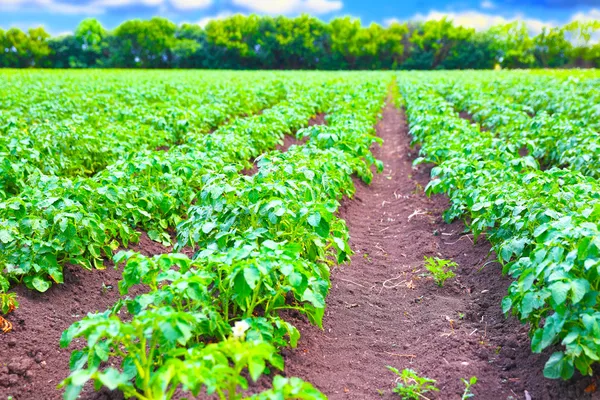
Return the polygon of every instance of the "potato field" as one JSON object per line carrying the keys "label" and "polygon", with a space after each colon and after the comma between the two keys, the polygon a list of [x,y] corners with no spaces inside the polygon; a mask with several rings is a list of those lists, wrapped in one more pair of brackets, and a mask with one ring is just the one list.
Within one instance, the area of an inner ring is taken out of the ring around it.
{"label": "potato field", "polygon": [[600,352],[600,75],[597,71],[324,72],[83,70],[78,71],[4,70],[0,72],[0,386],[0,399],[256,399],[590,399],[597,395]]}

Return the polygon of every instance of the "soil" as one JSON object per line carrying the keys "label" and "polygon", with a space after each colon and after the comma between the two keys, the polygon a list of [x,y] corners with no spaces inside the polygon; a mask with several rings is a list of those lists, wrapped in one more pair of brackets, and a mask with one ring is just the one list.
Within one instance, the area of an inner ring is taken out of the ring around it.
{"label": "soil", "polygon": [[[399,369],[412,368],[420,375],[435,379],[440,392],[426,394],[427,398],[460,399],[465,388],[460,379],[477,375],[478,381],[472,390],[476,399],[579,399],[592,398],[583,391],[592,382],[590,378],[577,377],[568,382],[547,380],[542,374],[544,364],[551,352],[538,355],[531,353],[527,329],[515,319],[503,316],[500,305],[511,279],[503,277],[488,242],[482,237],[474,244],[461,221],[446,225],[441,216],[449,204],[445,196],[428,197],[422,192],[430,177],[431,166],[412,167],[418,151],[411,148],[404,114],[388,104],[377,127],[378,135],[384,139],[384,146],[373,148],[374,154],[385,163],[384,173],[376,175],[370,187],[358,181],[355,199],[344,202],[340,214],[349,225],[352,247],[355,252],[350,265],[340,267],[332,272],[332,289],[328,297],[323,331],[299,319],[291,320],[301,329],[302,337],[296,350],[286,351],[286,375],[300,377],[311,382],[331,399],[361,399],[400,398],[390,390],[395,386],[396,376],[385,368],[389,365]],[[449,279],[442,288],[425,275],[424,256],[445,258],[457,262],[456,279]]]}
{"label": "soil", "polygon": [[[461,222],[445,224],[440,216],[449,203],[444,196],[425,197],[423,190],[429,179],[430,166],[411,167],[417,151],[410,149],[404,114],[388,105],[376,130],[385,141],[384,147],[373,148],[375,155],[385,163],[385,172],[376,175],[370,187],[358,181],[355,199],[345,201],[340,212],[350,229],[352,247],[355,251],[351,265],[334,269],[323,331],[310,325],[305,319],[291,316],[289,320],[300,328],[302,335],[298,349],[284,351],[287,375],[301,377],[311,382],[332,399],[360,399],[399,398],[391,392],[396,377],[385,367],[412,368],[420,374],[437,380],[438,394],[427,394],[428,398],[459,399],[464,387],[459,378],[479,377],[473,389],[477,399],[581,399],[593,397],[583,392],[592,379],[579,377],[567,382],[545,380],[542,375],[543,364],[550,354],[535,355],[531,353],[526,328],[513,319],[505,319],[499,305],[511,280],[503,277],[487,242],[483,238],[474,245]],[[21,305],[7,317],[14,325],[14,331],[0,335],[0,400],[11,396],[14,400],[60,399],[63,394],[54,387],[69,374],[68,363],[71,349],[59,349],[58,342],[63,330],[89,312],[105,310],[118,299],[117,283],[122,274],[107,262],[107,269],[90,271],[70,266],[65,267],[65,284],[53,286],[45,293],[37,293],[19,286],[15,288]],[[435,256],[453,260],[459,264],[456,279],[449,279],[441,289],[424,273],[423,256]],[[132,248],[148,256],[171,250],[151,241],[143,232],[140,242]],[[91,387],[85,387],[81,399],[123,399],[120,394],[103,390],[96,394]],[[266,386],[262,379],[257,386]]]}
{"label": "soil", "polygon": [[[56,385],[69,374],[69,360],[72,349],[60,349],[58,344],[63,331],[90,312],[103,311],[113,305],[119,297],[117,284],[121,277],[121,269],[115,269],[112,263],[106,261],[104,270],[89,271],[77,266],[66,266],[64,270],[65,283],[61,285],[54,285],[46,293],[39,293],[18,285],[15,289],[21,306],[7,317],[13,324],[14,330],[6,334],[0,334],[0,399],[4,400],[11,395],[14,400],[61,399],[63,394],[56,389]],[[143,232],[138,243],[129,248],[149,256],[169,252],[169,249],[149,239]],[[93,389],[89,387],[83,391],[82,398],[92,393]],[[139,294],[142,288],[133,289],[131,295]]]}

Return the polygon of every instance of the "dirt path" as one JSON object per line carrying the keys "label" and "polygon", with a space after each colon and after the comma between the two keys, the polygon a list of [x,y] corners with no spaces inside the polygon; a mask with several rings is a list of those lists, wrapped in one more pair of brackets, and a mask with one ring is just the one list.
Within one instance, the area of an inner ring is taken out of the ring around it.
{"label": "dirt path", "polygon": [[[526,399],[525,390],[534,399],[573,399],[590,398],[582,391],[590,382],[589,377],[566,384],[542,378],[543,365],[549,354],[531,355],[526,329],[513,319],[505,320],[499,304],[510,281],[502,277],[500,265],[493,262],[481,269],[488,260],[493,260],[488,243],[483,239],[474,246],[470,236],[464,235],[463,223],[444,224],[441,216],[448,203],[444,196],[427,197],[422,190],[429,180],[430,168],[423,166],[413,170],[412,163],[417,151],[409,148],[409,139],[403,114],[388,104],[376,129],[385,142],[383,148],[374,148],[375,155],[385,163],[385,172],[376,177],[369,187],[357,181],[356,199],[345,202],[340,213],[349,226],[352,247],[355,251],[351,265],[340,268],[332,273],[332,288],[328,300],[323,332],[299,320],[293,321],[301,328],[302,336],[298,349],[286,352],[286,374],[303,378],[313,383],[332,399],[359,399],[400,398],[391,392],[396,377],[385,366],[390,365],[399,369],[412,368],[421,375],[436,379],[440,391],[437,396],[428,394],[430,398],[459,399],[465,387],[460,379],[477,376],[479,380],[473,390],[477,399]],[[424,275],[423,256],[434,256],[453,260],[459,264],[457,279],[450,279],[442,289]]]}

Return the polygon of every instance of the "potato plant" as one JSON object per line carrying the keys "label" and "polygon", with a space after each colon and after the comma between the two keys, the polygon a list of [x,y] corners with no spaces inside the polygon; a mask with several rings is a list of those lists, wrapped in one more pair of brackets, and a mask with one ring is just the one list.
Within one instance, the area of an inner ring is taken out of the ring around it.
{"label": "potato plant", "polygon": [[[277,103],[260,114],[242,118],[235,118],[208,135],[190,132],[185,142],[168,150],[140,150],[116,161],[92,177],[78,178],[45,175],[40,171],[31,174],[18,194],[0,202],[0,251],[0,266],[4,279],[23,283],[32,290],[45,291],[54,283],[63,283],[62,268],[65,263],[77,265],[87,269],[103,268],[103,259],[111,256],[118,247],[137,242],[140,229],[146,231],[151,239],[167,244],[172,240],[167,231],[177,226],[205,183],[206,177],[224,171],[236,172],[248,166],[250,159],[276,146],[285,134],[290,134],[307,124],[310,118],[320,111],[326,111],[347,85],[335,78],[303,83],[292,80],[284,86],[285,98],[280,100],[282,87],[255,87],[261,94],[258,98],[280,99]],[[254,105],[247,104],[248,113],[254,109]]]}
{"label": "potato plant", "polygon": [[[342,196],[353,196],[354,186],[351,177],[354,173],[370,183],[373,164],[380,170],[382,165],[370,154],[369,146],[380,141],[373,135],[386,92],[385,81],[356,82],[352,88],[345,86],[344,91],[354,96],[354,101],[330,109],[327,128],[298,130],[298,135],[309,137],[304,146],[294,146],[284,153],[273,151],[265,153],[257,160],[258,172],[250,177],[239,173],[243,163],[226,165],[218,171],[209,171],[198,177],[201,184],[193,204],[177,227],[177,249],[189,246],[197,250],[192,258],[179,254],[167,254],[149,258],[133,252],[119,252],[114,259],[117,264],[124,264],[119,290],[125,296],[134,285],[145,285],[147,293],[121,300],[107,311],[90,315],[72,325],[62,336],[61,345],[65,347],[82,338],[86,347],[72,352],[71,373],[60,385],[67,399],[75,399],[87,381],[93,381],[95,386],[121,390],[125,396],[141,399],[169,399],[179,390],[196,395],[204,391],[224,399],[241,399],[249,381],[284,366],[278,350],[287,346],[296,347],[299,331],[282,317],[281,310],[292,309],[304,315],[315,325],[322,326],[326,296],[330,287],[329,275],[331,265],[348,261],[351,253],[346,225],[336,214]],[[324,399],[323,395],[309,384],[296,378],[274,377],[272,389],[249,397],[253,399],[280,398]],[[244,157],[253,155],[251,148],[234,147]],[[223,143],[214,141],[214,147],[229,152]],[[250,142],[264,138],[248,134]],[[290,126],[298,128],[302,125],[299,119]]]}
{"label": "potato plant", "polygon": [[[600,359],[600,342],[598,338],[600,315],[598,307],[600,252],[600,188],[597,181],[576,168],[559,168],[563,165],[541,170],[536,154],[519,154],[519,146],[502,132],[514,132],[510,117],[504,118],[494,110],[506,111],[507,106],[486,107],[490,130],[482,130],[459,116],[456,107],[461,103],[452,104],[444,98],[449,83],[443,76],[425,86],[410,80],[400,81],[400,88],[405,98],[414,142],[422,145],[418,162],[432,162],[438,165],[432,170],[432,180],[427,188],[427,193],[448,193],[452,202],[445,214],[447,220],[464,217],[476,238],[484,232],[493,245],[505,272],[514,279],[501,306],[506,313],[512,312],[524,323],[529,322],[533,351],[538,353],[558,343],[563,349],[551,354],[543,373],[550,378],[571,378],[576,367],[582,374],[592,374],[592,365]],[[460,93],[449,98],[459,98]]]}

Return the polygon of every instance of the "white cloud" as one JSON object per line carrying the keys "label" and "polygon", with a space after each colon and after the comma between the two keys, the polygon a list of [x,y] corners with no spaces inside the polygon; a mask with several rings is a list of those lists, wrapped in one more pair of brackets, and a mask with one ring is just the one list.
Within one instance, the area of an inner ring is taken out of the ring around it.
{"label": "white cloud", "polygon": [[248,11],[269,14],[297,14],[301,13],[324,14],[340,10],[343,6],[343,2],[339,0],[233,0],[233,4],[250,10]]}
{"label": "white cloud", "polygon": [[57,33],[52,33],[50,32],[53,37],[59,37],[64,36],[73,35],[73,31],[65,30],[67,31],[61,31]]}
{"label": "white cloud", "polygon": [[206,8],[212,4],[212,0],[170,0],[170,3],[176,8],[180,10],[186,10]]}
{"label": "white cloud", "polygon": [[204,17],[198,21],[197,20],[197,24],[203,28],[211,21],[215,20],[219,20],[227,18],[235,14],[229,11],[224,11],[212,16],[208,16]]}
{"label": "white cloud", "polygon": [[[584,13],[580,12],[575,14],[570,18],[569,22],[573,22],[577,21],[582,22],[591,22],[600,20],[600,9],[592,9]],[[589,41],[587,41],[581,37],[577,37],[572,33],[567,33],[566,36],[572,43],[578,46],[593,45],[600,43],[600,32],[593,32],[589,38]]]}
{"label": "white cloud", "polygon": [[50,13],[65,14],[101,14],[104,10],[92,3],[88,4],[77,4],[65,3],[53,0],[0,0],[0,10],[6,11],[43,10]]}
{"label": "white cloud", "polygon": [[[476,11],[452,12],[447,12],[431,11],[427,14],[422,14],[418,13],[408,20],[416,21],[439,20],[443,18],[447,18],[453,20],[456,25],[473,28],[480,31],[485,30],[493,26],[497,25],[510,23],[516,21],[521,21],[525,23],[531,34],[535,35],[541,32],[543,27],[552,27],[557,25],[552,21],[544,21],[532,18],[525,18],[522,14],[517,14],[512,17],[508,18],[498,15],[489,14]],[[392,18],[384,20],[384,24],[388,25],[394,22],[401,22],[397,19]]]}
{"label": "white cloud", "polygon": [[596,20],[600,20],[600,9],[592,9],[585,12],[580,12],[575,14],[571,17],[570,22],[577,21],[586,22]]}
{"label": "white cloud", "polygon": [[480,6],[482,9],[486,9],[490,10],[496,8],[496,5],[491,1],[487,0],[483,0],[480,5]]}

